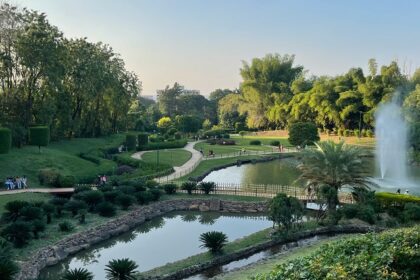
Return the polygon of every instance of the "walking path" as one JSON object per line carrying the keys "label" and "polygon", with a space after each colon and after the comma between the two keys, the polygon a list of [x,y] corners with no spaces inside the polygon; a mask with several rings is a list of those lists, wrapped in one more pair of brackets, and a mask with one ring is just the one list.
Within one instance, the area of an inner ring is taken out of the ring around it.
{"label": "walking path", "polygon": [[0,191],[0,195],[6,195],[24,193],[50,193],[54,194],[63,193],[72,193],[74,192],[74,188],[35,188],[33,189],[20,189],[10,190]]}

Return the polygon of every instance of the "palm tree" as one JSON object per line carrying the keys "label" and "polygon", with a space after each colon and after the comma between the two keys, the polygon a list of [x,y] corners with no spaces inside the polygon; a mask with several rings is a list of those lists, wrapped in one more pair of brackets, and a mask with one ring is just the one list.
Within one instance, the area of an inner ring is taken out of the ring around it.
{"label": "palm tree", "polygon": [[221,251],[222,249],[226,244],[228,240],[227,236],[223,232],[211,231],[210,232],[202,233],[200,236],[200,240],[203,244],[199,247],[203,248],[207,248],[213,253],[217,253]]}
{"label": "palm tree", "polygon": [[92,280],[93,278],[93,274],[86,269],[84,268],[74,268],[76,269],[66,271],[61,279],[64,280]]}
{"label": "palm tree", "polygon": [[134,275],[135,271],[138,267],[138,265],[133,261],[127,258],[123,258],[125,259],[119,259],[110,261],[106,266],[105,272],[106,270],[107,274],[107,279],[114,280],[134,280],[136,279]]}
{"label": "palm tree", "polygon": [[315,143],[317,149],[313,150],[305,150],[303,154],[303,162],[299,167],[302,172],[300,179],[307,182],[307,186],[320,193],[321,191],[326,197],[329,212],[334,212],[338,204],[338,191],[344,187],[363,189],[368,189],[375,184],[368,179],[368,169],[366,163],[362,156],[362,150],[357,147],[349,145],[345,145],[344,142],[336,143],[329,141]]}

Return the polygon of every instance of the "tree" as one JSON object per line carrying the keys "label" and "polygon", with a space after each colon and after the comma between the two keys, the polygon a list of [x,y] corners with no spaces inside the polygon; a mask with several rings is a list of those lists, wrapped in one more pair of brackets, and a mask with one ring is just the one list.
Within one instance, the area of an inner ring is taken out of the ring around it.
{"label": "tree", "polygon": [[163,117],[157,122],[157,126],[162,132],[166,132],[172,124],[172,121],[170,117]]}
{"label": "tree", "polygon": [[148,143],[148,134],[146,133],[139,133],[137,137],[138,141],[138,142],[139,147],[142,147],[147,145]]}
{"label": "tree", "polygon": [[205,119],[202,124],[202,128],[205,130],[210,130],[212,128],[212,124],[210,120],[209,119]]}
{"label": "tree", "polygon": [[223,248],[226,244],[228,240],[227,236],[223,232],[211,231],[210,232],[202,233],[200,236],[200,241],[202,244],[200,247],[209,249],[211,253],[217,253],[221,252]]}
{"label": "tree", "polygon": [[93,274],[86,269],[84,268],[74,268],[76,269],[71,269],[66,271],[62,277],[61,280],[93,280]]}
{"label": "tree", "polygon": [[136,140],[137,142],[136,136],[132,134],[127,134],[126,137],[126,144],[127,148],[129,151],[133,151],[135,150],[137,145]]}
{"label": "tree", "polygon": [[12,140],[11,133],[10,129],[0,127],[0,154],[4,154],[9,152],[11,148],[11,144]]}
{"label": "tree", "polygon": [[406,114],[410,122],[420,122],[420,84],[418,84],[413,91],[409,93],[409,94],[405,99],[403,105],[405,110],[407,114]]}
{"label": "tree", "polygon": [[289,131],[289,141],[291,145],[303,147],[306,145],[311,145],[320,140],[317,128],[315,124],[307,122],[308,123],[294,123],[290,126]]}
{"label": "tree", "polygon": [[270,202],[269,209],[269,213],[268,218],[275,224],[284,228],[286,232],[290,230],[295,223],[299,222],[302,218],[304,213],[304,209],[300,201],[296,198],[292,197],[288,197],[286,194],[278,193]]}
{"label": "tree", "polygon": [[183,115],[179,116],[176,116],[175,121],[176,126],[178,130],[184,133],[194,133],[198,131],[201,127],[201,119],[197,117],[190,115]]}
{"label": "tree", "polygon": [[44,126],[40,126],[36,127],[31,127],[29,130],[29,134],[30,144],[33,145],[38,146],[40,151],[42,145],[43,146],[47,146],[49,144],[50,136],[50,132],[48,127]]}
{"label": "tree", "polygon": [[344,144],[344,142],[336,143],[329,141],[315,143],[317,149],[304,150],[303,155],[303,162],[299,167],[302,173],[299,179],[305,181],[307,186],[316,191],[321,188],[325,188],[330,189],[333,195],[329,196],[327,204],[330,213],[335,213],[338,202],[338,191],[345,186],[351,188],[362,188],[367,189],[375,184],[368,179],[368,170],[360,148],[353,146]]}
{"label": "tree", "polygon": [[134,280],[136,279],[135,275],[134,275],[138,266],[135,262],[127,258],[123,258],[125,259],[117,259],[112,260],[106,265],[106,269],[105,270],[107,273],[107,279],[114,280]]}
{"label": "tree", "polygon": [[27,222],[20,221],[16,221],[8,225],[2,230],[1,235],[9,241],[11,242],[18,248],[22,247],[28,243],[28,242],[31,238],[31,224]]}
{"label": "tree", "polygon": [[184,89],[182,86],[177,83],[175,83],[172,88],[168,86],[163,90],[158,90],[157,93],[157,100],[160,113],[169,117],[175,117],[178,113],[178,104],[177,100],[178,98],[182,93]]}

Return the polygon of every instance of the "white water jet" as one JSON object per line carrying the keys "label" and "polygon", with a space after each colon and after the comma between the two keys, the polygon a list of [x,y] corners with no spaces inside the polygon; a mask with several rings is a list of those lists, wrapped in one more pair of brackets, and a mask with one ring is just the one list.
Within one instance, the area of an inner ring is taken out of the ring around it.
{"label": "white water jet", "polygon": [[406,123],[402,114],[401,106],[399,105],[397,95],[396,95],[390,103],[382,104],[378,109],[375,116],[376,156],[377,163],[379,167],[381,178],[389,180],[398,183],[408,182],[407,173],[407,155],[408,141],[407,143],[408,128]]}

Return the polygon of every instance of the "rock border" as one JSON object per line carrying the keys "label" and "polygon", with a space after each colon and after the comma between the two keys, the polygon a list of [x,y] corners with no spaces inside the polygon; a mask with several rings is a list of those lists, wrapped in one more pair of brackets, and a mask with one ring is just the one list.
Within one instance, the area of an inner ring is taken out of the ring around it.
{"label": "rock border", "polygon": [[111,220],[103,224],[69,236],[59,241],[52,245],[44,247],[34,252],[28,260],[20,262],[20,271],[15,278],[17,280],[23,280],[36,279],[43,268],[56,264],[69,256],[86,249],[95,244],[126,232],[147,221],[154,218],[173,211],[191,210],[202,211],[214,211],[236,213],[262,213],[267,211],[267,202],[250,202],[232,201],[213,199],[181,199],[162,201],[144,206],[138,207],[124,215]]}

